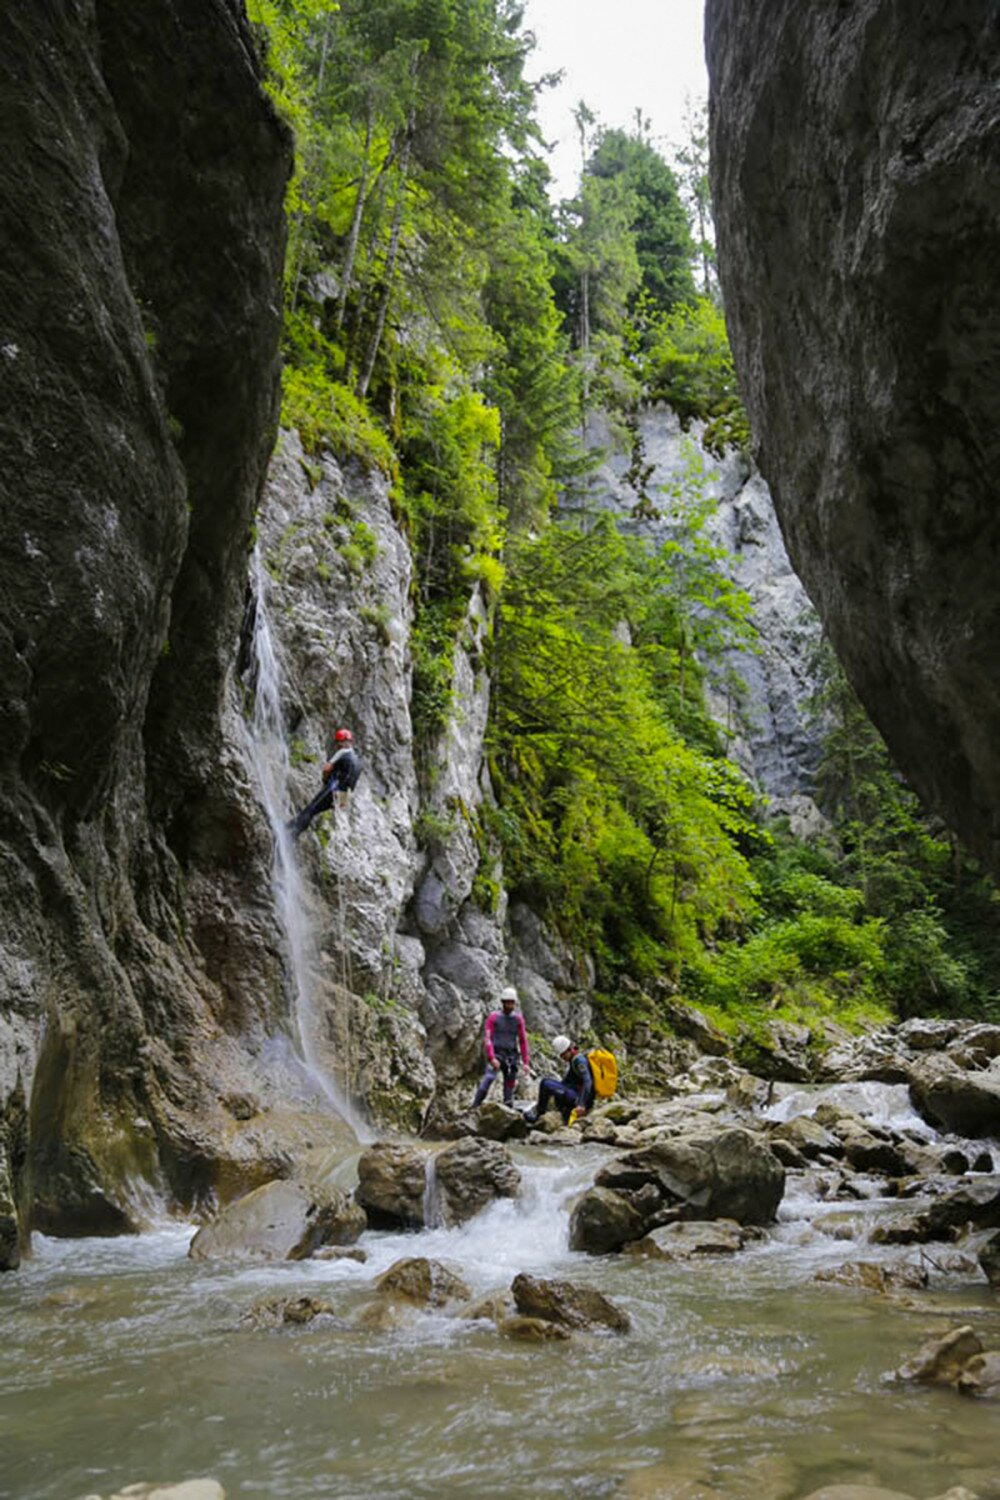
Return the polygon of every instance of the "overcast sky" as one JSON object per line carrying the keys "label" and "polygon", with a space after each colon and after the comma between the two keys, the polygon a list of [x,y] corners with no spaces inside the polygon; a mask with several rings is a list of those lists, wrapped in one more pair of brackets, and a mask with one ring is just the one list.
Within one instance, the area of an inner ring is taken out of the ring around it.
{"label": "overcast sky", "polygon": [[700,101],[708,95],[702,38],[703,0],[527,0],[524,25],[536,34],[538,45],[526,69],[529,78],[564,69],[564,83],[539,98],[539,117],[547,139],[558,142],[549,162],[556,179],[554,194],[560,198],[574,194],[580,162],[579,145],[571,111],[582,97],[605,126],[632,128],[637,105],[652,120],[652,138],[659,149],[682,140],[685,93]]}

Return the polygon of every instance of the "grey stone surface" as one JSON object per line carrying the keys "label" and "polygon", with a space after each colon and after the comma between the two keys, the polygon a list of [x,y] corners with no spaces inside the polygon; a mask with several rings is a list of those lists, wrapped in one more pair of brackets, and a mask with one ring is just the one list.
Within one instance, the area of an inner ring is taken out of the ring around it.
{"label": "grey stone surface", "polygon": [[913,10],[892,0],[860,0],[850,7],[709,0],[706,15],[713,187],[719,266],[731,342],[763,473],[771,487],[788,549],[859,695],[909,780],[994,870],[1000,869],[1000,595],[995,585],[1000,526],[995,477],[1000,465],[997,363],[1000,323],[996,270],[1000,249],[1000,126],[994,105],[1000,69],[994,9],[972,0]]}
{"label": "grey stone surface", "polygon": [[197,1231],[188,1253],[193,1260],[224,1259],[300,1260],[306,1258],[323,1245],[351,1245],[368,1226],[364,1210],[340,1189],[288,1181],[268,1183],[226,1207],[214,1220]]}
{"label": "grey stone surface", "polygon": [[[685,434],[674,411],[659,404],[638,414],[637,429],[651,473],[647,489],[661,514],[627,519],[640,499],[626,478],[631,458],[606,424],[597,418],[591,436],[596,445],[608,444],[608,456],[591,481],[586,501],[626,519],[625,529],[660,544],[679,535],[675,514],[684,490],[698,491],[714,505],[707,524],[707,537],[728,554],[727,572],[749,597],[758,650],[727,652],[721,671],[708,681],[710,710],[728,736],[729,753],[766,796],[794,800],[790,805],[810,829],[826,833],[826,823],[816,812],[810,794],[819,752],[819,729],[807,706],[816,685],[814,658],[819,638],[818,622],[808,596],[788,558],[766,482],[732,451],[720,459],[701,447],[699,423]],[[746,706],[739,712],[722,679],[728,670],[734,670],[746,685]]]}
{"label": "grey stone surface", "polygon": [[[0,18],[0,214],[6,227],[0,286],[3,309],[0,549],[6,562],[0,609],[0,993],[7,1023],[0,1047],[0,1122],[17,1090],[31,1103],[29,1137],[15,1163],[19,1198],[58,1232],[108,1231],[134,1224],[129,1184],[135,1176],[187,1200],[212,1185],[211,1155],[229,1123],[215,1097],[224,1073],[242,1066],[225,1028],[266,1014],[274,982],[273,931],[258,879],[267,872],[244,772],[222,745],[222,719],[243,600],[247,535],[274,430],[285,192],[292,147],[263,91],[245,13],[222,0],[143,6],[104,0],[100,5],[6,10]],[[230,928],[231,951],[243,950],[245,987],[231,989],[212,919],[239,892],[239,918]],[[208,143],[227,170],[191,170]]]}

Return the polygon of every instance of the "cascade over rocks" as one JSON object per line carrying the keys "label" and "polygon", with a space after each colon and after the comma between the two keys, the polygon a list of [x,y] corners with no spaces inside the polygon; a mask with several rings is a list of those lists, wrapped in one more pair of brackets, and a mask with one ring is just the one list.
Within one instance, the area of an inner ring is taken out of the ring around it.
{"label": "cascade over rocks", "polygon": [[913,1069],[910,1081],[910,1095],[916,1109],[933,1125],[941,1129],[968,1137],[1000,1137],[1000,1069],[990,1068],[988,1073],[967,1072],[950,1062],[937,1059]]}
{"label": "cascade over rocks", "polygon": [[862,0],[849,6],[708,0],[706,15],[713,191],[719,265],[733,352],[758,449],[790,553],[859,695],[905,774],[995,872],[1000,870],[1000,596],[995,585],[1000,526],[995,477],[1000,465],[998,258],[1000,254],[1000,124],[994,104],[1000,69],[994,9],[971,0],[914,9],[890,0]]}
{"label": "cascade over rocks", "polygon": [[438,1153],[433,1164],[442,1222],[447,1226],[466,1222],[496,1197],[516,1197],[520,1191],[521,1177],[504,1146],[496,1141],[474,1137],[459,1140]]}

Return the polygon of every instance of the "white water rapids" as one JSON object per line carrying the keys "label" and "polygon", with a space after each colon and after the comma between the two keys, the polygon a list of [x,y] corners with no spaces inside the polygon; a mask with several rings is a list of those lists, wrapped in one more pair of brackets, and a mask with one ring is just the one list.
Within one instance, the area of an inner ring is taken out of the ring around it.
{"label": "white water rapids", "polygon": [[[134,1482],[212,1475],[235,1497],[349,1500],[476,1500],[495,1489],[511,1500],[574,1496],[634,1500],[799,1500],[823,1484],[875,1484],[926,1500],[960,1483],[983,1500],[1000,1498],[1000,1406],[894,1381],[891,1372],[929,1336],[970,1321],[989,1348],[1000,1346],[1000,1307],[982,1279],[949,1266],[949,1247],[935,1246],[929,1290],[884,1296],[813,1282],[814,1272],[854,1259],[919,1262],[923,1251],[870,1245],[870,1225],[921,1200],[823,1201],[821,1171],[794,1177],[775,1228],[737,1256],[684,1263],[573,1254],[568,1248],[569,1207],[610,1152],[585,1145],[513,1148],[524,1182],[520,1199],[496,1202],[465,1226],[411,1234],[368,1231],[359,1241],[369,1259],[230,1265],[187,1260],[191,1227],[172,1225],[136,1239],[39,1242],[37,1258],[0,1283],[0,1442],[1,1500],[77,1500]],[[439,1258],[464,1279],[473,1297],[507,1287],[519,1271],[597,1286],[630,1314],[634,1328],[626,1337],[575,1335],[569,1344],[526,1345],[506,1340],[490,1324],[447,1312],[418,1311],[390,1329],[364,1324],[378,1274],[402,1256]],[[260,1328],[245,1319],[252,1304],[275,1295],[322,1297],[334,1312],[303,1327]],[[872,1121],[901,1107],[884,1085],[864,1085]],[[777,1107],[810,1106],[835,1092],[819,1089]]]}

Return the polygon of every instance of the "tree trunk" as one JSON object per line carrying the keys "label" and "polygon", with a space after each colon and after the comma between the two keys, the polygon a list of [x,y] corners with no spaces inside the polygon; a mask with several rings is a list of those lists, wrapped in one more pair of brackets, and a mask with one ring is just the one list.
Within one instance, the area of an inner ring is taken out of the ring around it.
{"label": "tree trunk", "polygon": [[360,179],[341,274],[341,283],[335,327],[339,332],[343,325],[348,293],[351,282],[365,203],[374,120],[374,106],[371,93],[369,93],[367,104],[366,133]]}
{"label": "tree trunk", "polygon": [[363,368],[358,380],[355,393],[359,399],[365,399],[371,380],[385,325],[394,282],[406,192],[414,122],[412,110],[400,159],[398,191],[384,274],[384,284],[374,329],[369,344]]}

